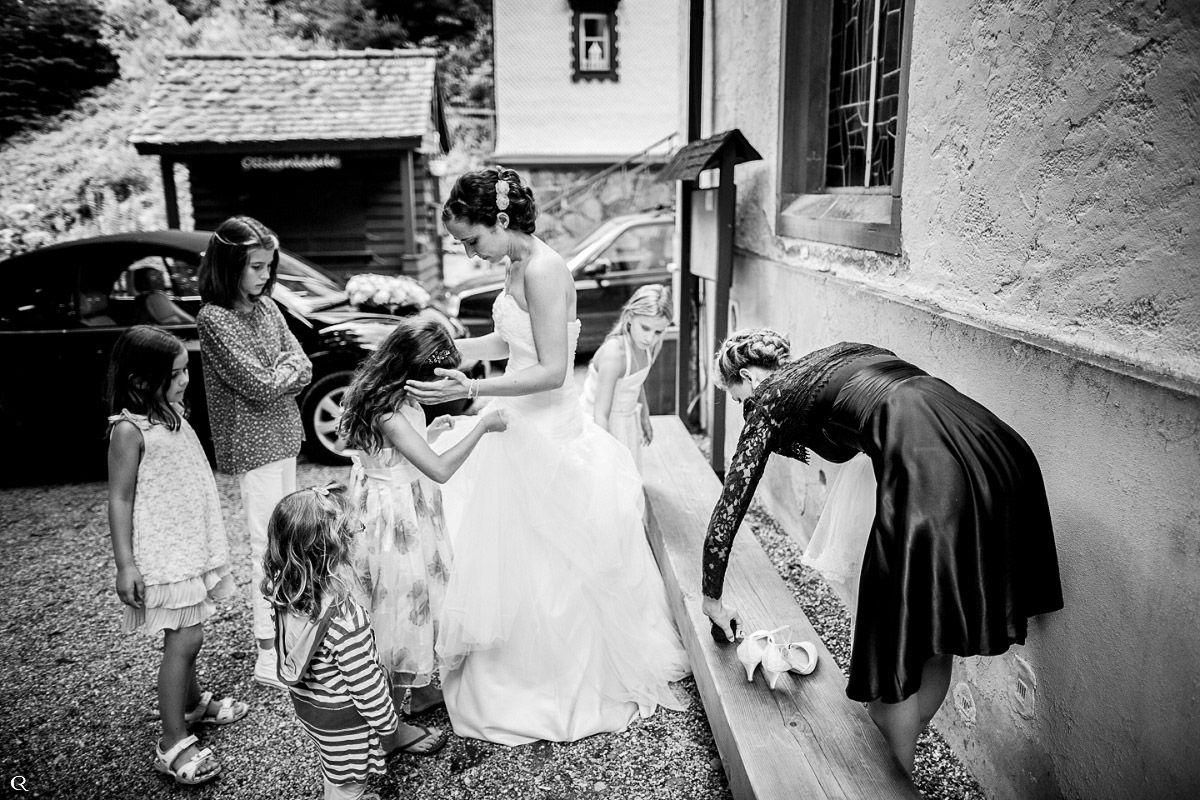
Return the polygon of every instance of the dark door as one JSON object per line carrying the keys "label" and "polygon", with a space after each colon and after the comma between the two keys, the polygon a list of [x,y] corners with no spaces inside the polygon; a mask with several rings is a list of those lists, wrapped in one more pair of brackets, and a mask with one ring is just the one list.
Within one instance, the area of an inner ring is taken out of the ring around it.
{"label": "dark door", "polygon": [[356,171],[344,167],[336,170],[248,172],[243,175],[243,206],[248,214],[260,220],[279,235],[282,247],[305,257],[326,268],[337,269],[345,264],[369,263],[369,248],[366,233],[364,190],[361,178]]}

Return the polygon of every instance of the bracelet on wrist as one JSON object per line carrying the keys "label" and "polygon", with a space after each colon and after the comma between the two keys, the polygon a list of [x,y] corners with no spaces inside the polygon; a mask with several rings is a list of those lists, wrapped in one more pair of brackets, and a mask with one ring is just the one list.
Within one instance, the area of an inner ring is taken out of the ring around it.
{"label": "bracelet on wrist", "polygon": [[478,397],[479,383],[478,379],[471,379],[468,384],[468,388],[467,399],[472,400],[476,399]]}

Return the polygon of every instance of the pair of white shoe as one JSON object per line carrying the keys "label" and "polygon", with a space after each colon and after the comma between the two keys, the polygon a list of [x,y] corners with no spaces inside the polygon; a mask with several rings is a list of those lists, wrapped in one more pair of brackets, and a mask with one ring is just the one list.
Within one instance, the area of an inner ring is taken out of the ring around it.
{"label": "pair of white shoe", "polygon": [[807,641],[795,642],[780,641],[775,638],[788,629],[788,625],[770,631],[760,630],[749,634],[737,647],[737,656],[746,671],[748,682],[752,682],[755,670],[761,665],[765,677],[770,688],[774,689],[780,675],[788,671],[803,675],[811,674],[816,668],[818,660],[817,651],[813,644]]}

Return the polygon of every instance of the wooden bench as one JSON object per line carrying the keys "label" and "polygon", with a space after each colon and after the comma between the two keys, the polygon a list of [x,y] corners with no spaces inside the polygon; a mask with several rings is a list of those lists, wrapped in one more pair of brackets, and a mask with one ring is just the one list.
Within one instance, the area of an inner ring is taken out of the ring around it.
{"label": "wooden bench", "polygon": [[656,557],[733,796],[739,800],[786,798],[861,798],[869,800],[921,797],[891,754],[884,739],[862,706],[845,696],[846,680],[751,531],[743,530],[736,539],[724,586],[725,596],[738,609],[747,631],[790,625],[791,639],[812,641],[819,653],[819,666],[812,675],[801,677],[789,672],[780,678],[775,691],[769,690],[760,669],[749,684],[733,644],[719,645],[711,638],[710,623],[701,611],[701,552],[709,517],[721,491],[719,482],[679,419],[672,416],[653,417],[654,441],[642,454],[647,506],[647,531]]}

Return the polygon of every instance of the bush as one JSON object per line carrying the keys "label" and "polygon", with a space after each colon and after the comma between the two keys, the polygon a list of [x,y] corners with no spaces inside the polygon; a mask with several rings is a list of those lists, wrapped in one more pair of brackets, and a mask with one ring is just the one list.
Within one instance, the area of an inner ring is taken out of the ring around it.
{"label": "bush", "polygon": [[0,28],[0,142],[41,118],[71,107],[89,90],[108,83],[118,76],[118,61],[101,39],[101,12],[90,0],[42,0],[32,3],[15,0],[0,0],[0,17],[6,21]]}

